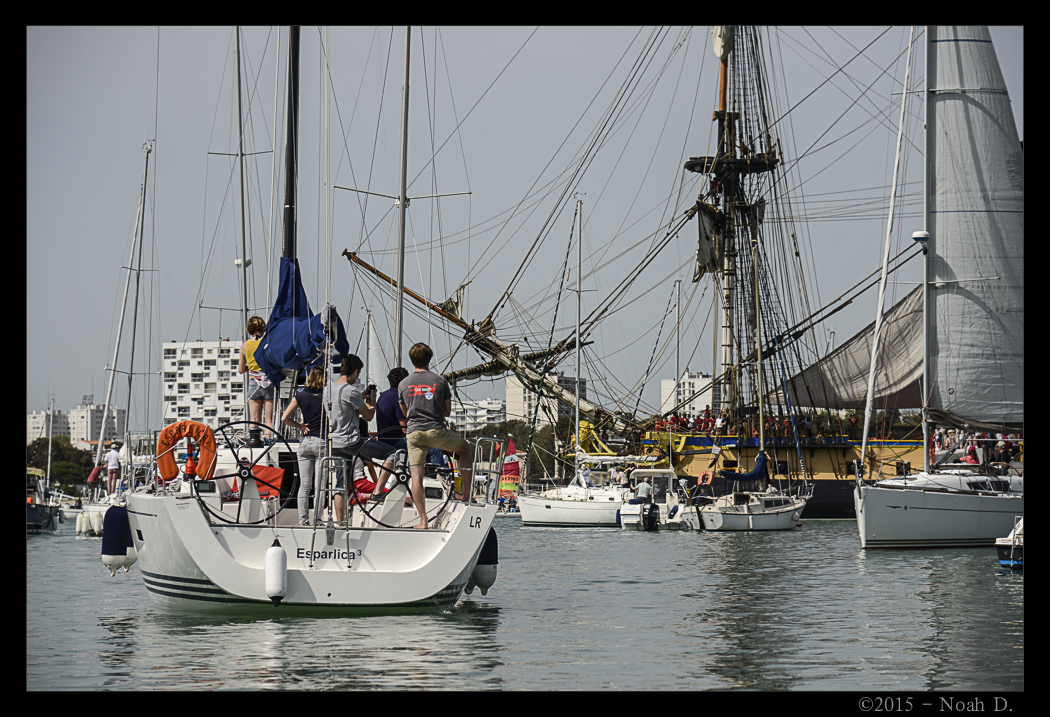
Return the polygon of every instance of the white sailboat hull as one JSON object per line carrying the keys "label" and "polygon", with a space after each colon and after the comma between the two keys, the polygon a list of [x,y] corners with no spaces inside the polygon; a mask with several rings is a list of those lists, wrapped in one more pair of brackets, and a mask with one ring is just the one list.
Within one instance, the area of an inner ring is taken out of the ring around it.
{"label": "white sailboat hull", "polygon": [[[452,502],[439,530],[353,528],[335,530],[330,543],[323,527],[223,525],[210,522],[192,495],[154,495],[138,493],[129,496],[129,519],[143,577],[154,603],[163,608],[184,611],[250,612],[267,611],[272,614],[373,612],[377,609],[448,609],[455,604],[470,579],[495,514],[495,506],[468,506]],[[286,592],[277,608],[267,594],[266,556],[276,537],[287,555]]]}
{"label": "white sailboat hull", "polygon": [[1000,494],[881,486],[859,486],[854,492],[854,500],[862,548],[971,547],[995,546],[995,540],[1012,531],[1015,515],[1024,515],[1024,494]]}
{"label": "white sailboat hull", "polygon": [[685,508],[682,520],[688,527],[697,530],[720,531],[759,531],[790,530],[796,527],[805,506],[805,499],[795,497],[790,499],[790,504],[771,509],[756,509],[752,503],[738,506],[712,505]]}
{"label": "white sailboat hull", "polygon": [[599,494],[592,495],[591,499],[581,498],[560,498],[540,496],[521,496],[517,501],[523,525],[539,525],[569,527],[618,527],[618,513],[621,506],[621,497],[604,491]]}

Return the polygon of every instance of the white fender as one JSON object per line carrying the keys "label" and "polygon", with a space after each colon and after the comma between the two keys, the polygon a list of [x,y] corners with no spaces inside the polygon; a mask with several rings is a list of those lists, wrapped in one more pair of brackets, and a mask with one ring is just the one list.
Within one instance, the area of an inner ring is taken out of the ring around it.
{"label": "white fender", "polygon": [[103,531],[104,517],[103,512],[91,512],[91,529],[97,536],[101,536]]}
{"label": "white fender", "polygon": [[280,544],[276,537],[271,547],[267,550],[264,563],[265,585],[266,594],[271,600],[277,608],[287,591],[287,553]]}
{"label": "white fender", "polygon": [[127,547],[127,553],[122,564],[126,572],[130,571],[130,567],[137,561],[137,551],[133,545]]}
{"label": "white fender", "polygon": [[115,576],[116,573],[124,564],[126,557],[125,555],[102,555],[102,561],[105,567],[110,570],[111,577]]}
{"label": "white fender", "polygon": [[82,512],[77,516],[76,525],[76,532],[78,536],[86,534],[89,529],[89,520],[86,512]]}

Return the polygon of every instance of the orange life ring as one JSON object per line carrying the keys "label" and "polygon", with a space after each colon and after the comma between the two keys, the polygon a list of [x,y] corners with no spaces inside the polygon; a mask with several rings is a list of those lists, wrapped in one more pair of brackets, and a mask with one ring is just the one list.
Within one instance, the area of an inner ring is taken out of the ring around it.
{"label": "orange life ring", "polygon": [[202,480],[209,480],[213,475],[216,465],[216,442],[212,429],[204,424],[189,420],[185,420],[171,424],[164,428],[158,438],[157,446],[158,472],[165,481],[172,481],[180,474],[175,458],[174,446],[182,439],[188,437],[197,443],[200,448],[199,464],[196,475]]}

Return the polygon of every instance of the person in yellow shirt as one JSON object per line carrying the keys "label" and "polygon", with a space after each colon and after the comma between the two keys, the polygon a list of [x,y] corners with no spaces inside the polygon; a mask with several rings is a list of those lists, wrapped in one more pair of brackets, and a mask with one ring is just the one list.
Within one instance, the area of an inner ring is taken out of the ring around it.
{"label": "person in yellow shirt", "polygon": [[[248,335],[252,337],[243,343],[240,352],[238,364],[238,373],[249,373],[248,389],[246,393],[250,420],[254,422],[264,422],[268,428],[272,426],[275,388],[265,373],[264,374],[254,356],[266,328],[265,320],[258,316],[252,316],[246,326]],[[273,440],[273,433],[267,429],[267,439]]]}

